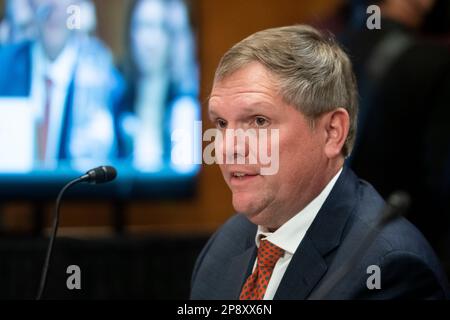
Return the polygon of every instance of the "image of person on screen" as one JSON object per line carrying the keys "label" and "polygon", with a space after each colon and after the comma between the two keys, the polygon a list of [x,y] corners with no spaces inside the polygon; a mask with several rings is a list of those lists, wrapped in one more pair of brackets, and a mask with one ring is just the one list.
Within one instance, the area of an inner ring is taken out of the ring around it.
{"label": "image of person on screen", "polygon": [[[220,165],[224,180],[232,191],[232,205],[238,213],[229,219],[210,239],[198,257],[192,276],[191,299],[289,300],[294,299],[394,299],[398,298],[437,299],[448,298],[450,293],[446,276],[435,253],[420,232],[403,217],[399,217],[383,227],[377,227],[386,202],[369,183],[358,178],[354,172],[344,164],[354,145],[358,107],[357,86],[350,59],[331,36],[306,25],[295,25],[264,30],[253,34],[236,44],[224,54],[216,71],[209,101],[209,114],[218,131],[225,135],[231,130],[252,129],[257,132],[269,131],[279,138],[262,140],[256,135],[258,142],[272,154],[278,153],[279,171],[267,175],[260,153],[257,161],[251,162],[256,149],[248,141],[236,140],[217,144],[216,153],[226,159]],[[376,230],[371,242],[360,249],[360,245],[371,230]],[[350,260],[350,265],[345,268],[341,277],[342,268]],[[356,251],[365,253],[353,258]]]}
{"label": "image of person on screen", "polygon": [[35,138],[32,145],[34,151],[36,168],[48,170],[62,165],[82,170],[87,169],[93,164],[108,161],[115,151],[112,107],[116,80],[118,76],[114,69],[110,52],[92,36],[88,35],[81,27],[82,17],[76,17],[78,10],[86,1],[78,0],[30,0],[37,35],[33,40],[5,46],[0,50],[0,96],[25,97],[29,99],[35,121]]}
{"label": "image of person on screen", "polygon": [[[178,171],[190,171],[194,167],[191,160],[194,144],[192,135],[194,123],[199,114],[197,68],[194,51],[194,42],[186,6],[183,1],[175,0],[168,1],[158,0],[139,0],[133,2],[130,8],[128,36],[126,42],[129,50],[123,69],[127,83],[127,88],[116,118],[116,126],[119,138],[119,153],[121,158],[131,162],[135,169],[148,172],[155,172],[167,165]],[[174,161],[173,156],[173,135],[175,131],[183,132],[186,161]]]}

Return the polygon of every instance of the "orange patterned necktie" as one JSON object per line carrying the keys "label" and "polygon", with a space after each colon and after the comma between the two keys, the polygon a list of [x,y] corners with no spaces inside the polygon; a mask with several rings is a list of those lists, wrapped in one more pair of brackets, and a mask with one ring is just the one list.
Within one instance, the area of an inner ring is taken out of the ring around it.
{"label": "orange patterned necktie", "polygon": [[257,254],[257,265],[254,271],[247,279],[242,289],[240,296],[240,300],[262,300],[266,291],[269,282],[275,265],[279,258],[283,256],[284,250],[280,248],[268,241],[263,239],[260,243]]}

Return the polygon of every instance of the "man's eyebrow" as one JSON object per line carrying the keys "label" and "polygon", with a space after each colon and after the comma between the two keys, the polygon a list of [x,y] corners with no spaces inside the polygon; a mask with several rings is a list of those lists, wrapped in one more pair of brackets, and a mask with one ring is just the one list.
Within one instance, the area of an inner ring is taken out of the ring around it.
{"label": "man's eyebrow", "polygon": [[209,117],[213,117],[217,116],[217,113],[213,110],[210,108],[208,108],[208,113]]}
{"label": "man's eyebrow", "polygon": [[243,113],[248,113],[252,114],[261,112],[269,110],[271,110],[275,107],[270,103],[266,102],[257,102],[247,105],[241,107],[240,110]]}

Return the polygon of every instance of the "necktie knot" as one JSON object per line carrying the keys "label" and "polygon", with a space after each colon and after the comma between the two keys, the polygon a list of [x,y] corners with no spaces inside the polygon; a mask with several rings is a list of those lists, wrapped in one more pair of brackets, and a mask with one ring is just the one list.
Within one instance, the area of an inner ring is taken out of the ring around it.
{"label": "necktie knot", "polygon": [[274,268],[279,258],[283,256],[284,250],[275,245],[269,241],[261,239],[257,254],[257,266],[251,275],[247,279],[241,291],[240,298],[242,300],[259,300],[263,299],[271,277]]}
{"label": "necktie knot", "polygon": [[270,268],[274,268],[275,265],[279,258],[283,256],[284,254],[284,250],[267,240],[263,239],[260,241],[260,245],[258,249],[258,263],[261,267]]}

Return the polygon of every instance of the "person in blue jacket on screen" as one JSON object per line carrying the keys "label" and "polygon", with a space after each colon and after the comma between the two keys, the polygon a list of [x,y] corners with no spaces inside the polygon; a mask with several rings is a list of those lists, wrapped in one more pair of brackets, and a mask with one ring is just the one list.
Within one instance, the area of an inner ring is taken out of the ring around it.
{"label": "person in blue jacket on screen", "polygon": [[[92,14],[88,20],[85,9],[94,7],[85,5],[91,1],[81,0],[30,0],[37,36],[32,40],[27,40],[3,46],[0,51],[0,96],[29,98],[33,114],[35,138],[33,142],[36,168],[49,170],[62,166],[66,166],[81,169],[86,169],[98,163],[110,160],[116,152],[112,112],[112,106],[121,80],[113,66],[112,57],[109,51],[101,42],[91,35]],[[76,16],[85,13],[82,17]]]}

